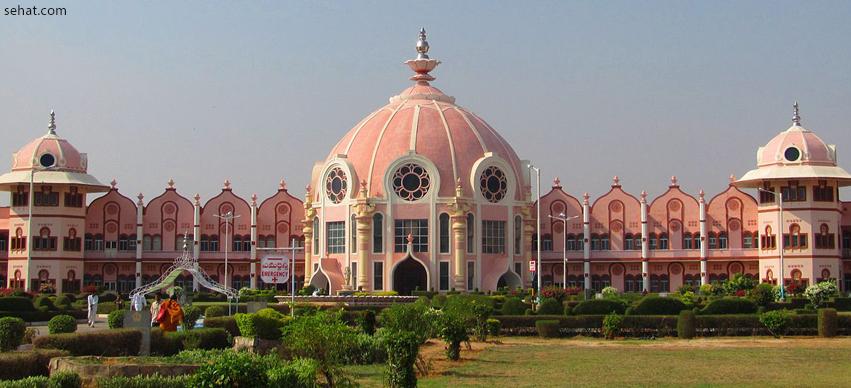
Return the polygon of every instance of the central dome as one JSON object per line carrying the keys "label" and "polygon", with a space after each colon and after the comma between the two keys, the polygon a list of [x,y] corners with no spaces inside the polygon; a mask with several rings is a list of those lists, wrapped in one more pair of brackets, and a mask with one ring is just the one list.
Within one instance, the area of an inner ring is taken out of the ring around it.
{"label": "central dome", "polygon": [[[353,181],[365,183],[370,197],[386,197],[385,179],[397,162],[406,156],[421,157],[432,163],[440,179],[429,182],[439,183],[439,187],[430,187],[440,197],[450,197],[455,195],[456,182],[460,182],[466,196],[478,191],[485,191],[494,180],[484,175],[480,161],[489,158],[506,170],[504,174],[516,178],[503,181],[503,192],[518,200],[522,200],[522,189],[523,165],[510,145],[488,124],[480,117],[468,110],[455,104],[455,98],[445,94],[439,89],[430,85],[428,81],[435,79],[429,74],[440,62],[421,53],[419,58],[405,62],[417,73],[410,79],[416,81],[414,85],[391,97],[388,104],[369,114],[350,130],[332,149],[322,166],[328,166],[338,159],[344,159],[352,168]],[[324,195],[326,183],[323,170],[313,172],[317,199]],[[358,190],[350,190],[349,196],[353,198],[358,195]],[[495,188],[500,188],[497,181]]]}

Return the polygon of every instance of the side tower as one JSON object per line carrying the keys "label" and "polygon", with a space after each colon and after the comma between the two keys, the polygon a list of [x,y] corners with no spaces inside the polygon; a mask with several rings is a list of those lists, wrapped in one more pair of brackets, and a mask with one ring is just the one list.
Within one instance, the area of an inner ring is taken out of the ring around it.
{"label": "side tower", "polygon": [[792,126],[779,134],[757,151],[757,168],[750,171],[736,182],[737,186],[757,189],[759,201],[758,216],[760,277],[762,282],[776,284],[779,277],[787,287],[800,288],[825,280],[842,278],[839,232],[843,209],[839,197],[839,187],[851,185],[851,175],[837,165],[836,147],[825,143],[815,134],[802,126],[797,103],[795,103]]}
{"label": "side tower", "polygon": [[47,133],[26,145],[13,155],[13,163],[11,171],[0,176],[0,190],[12,193],[9,217],[10,237],[8,267],[8,287],[25,289],[29,291],[79,292],[83,271],[83,256],[82,237],[85,233],[86,209],[86,193],[105,192],[109,188],[87,173],[87,155],[79,152],[67,141],[56,134],[55,114],[51,112]]}

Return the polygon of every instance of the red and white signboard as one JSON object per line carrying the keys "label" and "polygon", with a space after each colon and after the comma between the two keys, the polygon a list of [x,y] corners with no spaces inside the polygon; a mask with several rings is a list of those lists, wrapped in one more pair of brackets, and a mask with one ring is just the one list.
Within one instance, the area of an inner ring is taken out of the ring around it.
{"label": "red and white signboard", "polygon": [[530,260],[529,263],[529,271],[532,272],[536,272],[536,264],[537,264],[536,260]]}
{"label": "red and white signboard", "polygon": [[290,272],[290,263],[289,258],[279,257],[265,257],[261,259],[261,267],[260,276],[263,282],[269,284],[284,284],[289,280]]}

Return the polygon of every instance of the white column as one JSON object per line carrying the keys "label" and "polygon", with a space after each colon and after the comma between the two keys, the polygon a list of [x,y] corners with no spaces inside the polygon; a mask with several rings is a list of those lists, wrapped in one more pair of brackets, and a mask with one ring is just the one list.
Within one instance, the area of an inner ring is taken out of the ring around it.
{"label": "white column", "polygon": [[706,235],[707,231],[706,224],[706,215],[704,191],[700,189],[699,196],[699,213],[700,235],[700,257],[701,285],[708,284],[707,252]]}
{"label": "white column", "polygon": [[590,244],[590,239],[591,235],[590,230],[590,215],[589,194],[584,192],[583,209],[583,226],[584,242],[583,246],[584,248],[583,252],[584,270],[584,287],[586,290],[591,288],[591,282],[590,273],[591,269],[590,262],[591,249]]}
{"label": "white column", "polygon": [[[196,259],[196,262],[200,261],[200,195],[196,193],[194,197],[193,222],[193,254]],[[198,281],[193,278],[193,290],[198,292],[199,288]]]}
{"label": "white column", "polygon": [[649,248],[647,242],[648,231],[647,220],[647,213],[648,209],[646,200],[647,192],[642,190],[640,203],[641,209],[641,230],[642,238],[641,243],[642,277],[642,286],[643,290],[649,291],[650,287],[649,268],[649,259],[648,252]]}
{"label": "white column", "polygon": [[143,244],[143,217],[144,209],[143,194],[139,192],[137,205],[136,224],[136,261],[135,265],[136,269],[136,288],[141,287],[142,285],[142,266]]}
{"label": "white column", "polygon": [[[257,288],[256,278],[257,242],[257,195],[253,193],[251,204],[251,213],[250,217],[251,225],[251,240],[250,263],[250,288],[255,289]],[[292,273],[295,274],[294,267]]]}

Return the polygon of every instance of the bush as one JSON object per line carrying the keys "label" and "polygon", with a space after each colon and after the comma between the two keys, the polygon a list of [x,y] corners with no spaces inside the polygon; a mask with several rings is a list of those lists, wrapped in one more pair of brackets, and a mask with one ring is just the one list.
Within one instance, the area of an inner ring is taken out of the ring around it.
{"label": "bush", "polygon": [[214,358],[212,363],[204,363],[194,374],[187,385],[194,387],[264,387],[268,385],[267,370],[275,366],[275,360],[270,357],[259,357],[251,353],[243,352],[224,352],[218,357]]}
{"label": "bush", "polygon": [[311,388],[320,387],[315,378],[319,372],[319,363],[311,359],[298,358],[293,360],[284,366],[274,368],[267,370],[268,383],[268,387],[273,388]]}
{"label": "bush", "polygon": [[758,284],[757,280],[743,275],[742,273],[736,273],[727,281],[723,283],[723,287],[725,292],[729,295],[735,295],[739,292],[742,291],[746,293],[754,288]]}
{"label": "bush", "polygon": [[70,372],[59,372],[50,377],[42,376],[32,376],[19,380],[3,382],[0,386],[7,388],[77,388],[81,387],[81,379],[77,374]]}
{"label": "bush", "polygon": [[10,296],[6,297],[0,297],[0,311],[34,311],[35,309],[32,300],[26,297],[14,296]]}
{"label": "bush", "polygon": [[98,379],[97,384],[98,388],[152,388],[175,387],[184,387],[189,386],[192,375],[184,375],[169,377],[162,376],[157,374],[151,375],[140,375],[132,377],[125,377],[121,376]]}
{"label": "bush", "polygon": [[208,307],[207,307],[204,313],[205,318],[220,317],[228,315],[228,311],[226,306],[218,305],[213,305]]}
{"label": "bush", "polygon": [[72,308],[72,304],[74,300],[67,295],[71,295],[70,294],[66,294],[64,295],[58,296],[53,303],[57,308],[64,309],[70,309]]}
{"label": "bush", "polygon": [[203,312],[199,307],[190,305],[183,309],[184,317],[182,325],[184,330],[190,330],[194,328],[197,321],[201,316]]}
{"label": "bush", "polygon": [[0,319],[0,351],[5,352],[15,350],[22,342],[26,329],[26,324],[22,319],[13,317],[4,317]]}
{"label": "bush", "polygon": [[116,303],[112,302],[105,302],[101,299],[97,306],[97,313],[100,314],[108,314],[117,309]]}
{"label": "bush", "polygon": [[80,311],[74,310],[61,311],[63,312],[53,311],[18,311],[4,312],[0,313],[3,317],[15,317],[23,319],[26,322],[45,322],[58,315],[70,315],[78,319],[86,319],[86,312],[81,310]]}
{"label": "bush", "polygon": [[231,316],[226,316],[222,317],[208,317],[204,319],[204,328],[222,328],[226,330],[231,336],[235,337],[241,335],[235,317]]}
{"label": "bush", "polygon": [[443,294],[437,294],[433,296],[431,303],[434,308],[439,308],[437,309],[443,308],[447,301],[447,296]]}
{"label": "bush", "polygon": [[228,332],[222,328],[208,328],[204,327],[190,331],[164,332],[158,329],[151,330],[151,348],[153,352],[163,356],[170,356],[178,353],[184,350],[191,350],[200,349],[207,350],[228,348],[230,344]]}
{"label": "bush", "polygon": [[73,333],[77,330],[77,323],[75,318],[69,315],[58,315],[48,320],[48,329],[50,334]]}
{"label": "bush", "polygon": [[346,364],[356,364],[354,365],[367,364],[382,363],[386,361],[387,357],[383,336],[372,336],[362,333],[355,333],[354,340],[349,349],[347,349]]}
{"label": "bush", "polygon": [[127,310],[114,310],[108,314],[107,320],[108,326],[111,329],[123,328],[124,314]]}
{"label": "bush", "polygon": [[606,299],[613,299],[617,297],[619,293],[619,292],[616,287],[606,286],[608,287],[603,288],[601,292],[603,297]]}
{"label": "bush", "polygon": [[420,340],[418,336],[410,332],[399,332],[388,336],[385,341],[388,358],[387,361],[387,368],[385,374],[385,380],[388,386],[393,388],[400,387],[416,387],[417,381],[414,365],[417,359]]}
{"label": "bush", "polygon": [[100,303],[109,302],[114,302],[119,298],[119,294],[117,292],[111,291],[107,291],[109,292],[104,292],[103,294],[99,295],[98,299]]}
{"label": "bush", "polygon": [[543,338],[557,338],[559,335],[559,320],[535,320],[535,325],[538,335]]}
{"label": "bush", "polygon": [[490,336],[497,336],[500,334],[501,322],[497,319],[496,319],[491,318],[486,320],[487,330]]}
{"label": "bush", "polygon": [[128,329],[115,329],[83,333],[54,334],[38,337],[33,340],[33,347],[37,349],[54,349],[65,350],[74,356],[84,356],[88,355],[101,356],[130,356],[138,354],[142,334],[138,330]]}
{"label": "bush", "polygon": [[460,346],[461,342],[468,341],[469,337],[465,320],[458,312],[450,311],[440,315],[438,333],[441,338],[447,343],[446,353],[448,360],[457,361],[460,357]]}
{"label": "bush", "polygon": [[647,296],[640,301],[631,311],[631,315],[678,315],[680,311],[686,309],[685,303],[675,298],[669,298],[654,296]]}
{"label": "bush", "polygon": [[611,313],[606,315],[602,323],[602,331],[606,339],[614,339],[619,333],[623,325],[624,317],[615,313]]}
{"label": "bush", "polygon": [[757,305],[749,299],[737,297],[725,297],[723,298],[714,300],[699,312],[705,315],[740,314],[752,314],[757,312]]}
{"label": "bush", "polygon": [[281,336],[281,329],[289,317],[285,317],[273,309],[267,308],[259,311],[253,314],[249,314],[239,313],[234,316],[237,325],[242,336],[250,337],[254,337],[271,340],[278,340]]}
{"label": "bush", "polygon": [[838,289],[836,285],[833,281],[822,281],[817,284],[807,287],[803,295],[809,300],[811,306],[815,308],[823,307],[822,306],[829,298],[838,294]]}
{"label": "bush", "polygon": [[572,309],[571,313],[574,315],[605,315],[613,312],[619,314],[625,314],[625,307],[623,303],[617,300],[605,299],[592,299],[590,300],[582,301],[577,306]]}
{"label": "bush", "polygon": [[309,358],[315,359],[318,363],[321,371],[329,385],[333,386],[337,380],[345,377],[340,370],[339,366],[345,363],[348,355],[356,344],[356,331],[343,323],[337,313],[321,312],[316,314],[298,317],[284,327],[282,339],[287,351],[294,357]]}
{"label": "bush", "polygon": [[13,380],[20,379],[32,376],[47,376],[49,373],[49,362],[51,358],[65,356],[69,354],[68,352],[56,350],[37,350],[33,351],[0,353],[0,380]]}
{"label": "bush", "polygon": [[433,321],[426,318],[427,306],[419,301],[415,303],[399,304],[394,304],[379,313],[378,320],[380,326],[391,332],[403,332],[408,331],[416,334],[420,340],[421,344],[426,342],[432,335],[434,331]]}
{"label": "bush", "polygon": [[523,315],[525,311],[528,307],[528,305],[524,304],[520,298],[513,297],[506,299],[502,306],[502,315]]}
{"label": "bush", "polygon": [[563,313],[563,308],[562,304],[555,299],[551,298],[543,298],[541,302],[538,307],[537,313],[541,315],[557,315]]}
{"label": "bush", "polygon": [[839,311],[851,311],[851,297],[837,297],[835,298],[834,299],[834,308],[835,308]]}
{"label": "bush", "polygon": [[830,308],[823,308],[818,310],[818,335],[821,337],[836,337],[838,326],[837,313],[836,309]]}
{"label": "bush", "polygon": [[774,287],[770,284],[766,283],[759,284],[749,291],[748,296],[755,304],[762,307],[766,307],[770,305],[775,299]]}
{"label": "bush", "polygon": [[547,299],[554,299],[560,303],[564,300],[567,295],[566,289],[559,287],[552,286],[548,286],[541,289],[541,294],[542,298]]}
{"label": "bush", "polygon": [[791,321],[791,317],[792,313],[787,310],[775,310],[759,314],[759,320],[769,331],[775,338],[779,338],[780,336],[784,335]]}
{"label": "bush", "polygon": [[34,299],[33,304],[35,308],[43,311],[51,311],[56,310],[56,306],[51,298],[45,295],[41,295]]}
{"label": "bush", "polygon": [[357,325],[361,328],[362,332],[368,335],[372,335],[375,333],[376,321],[376,316],[374,310],[366,310],[357,319]]}
{"label": "bush", "polygon": [[691,310],[684,310],[680,312],[677,323],[677,334],[679,338],[684,339],[689,339],[694,338],[695,334],[695,313]]}

